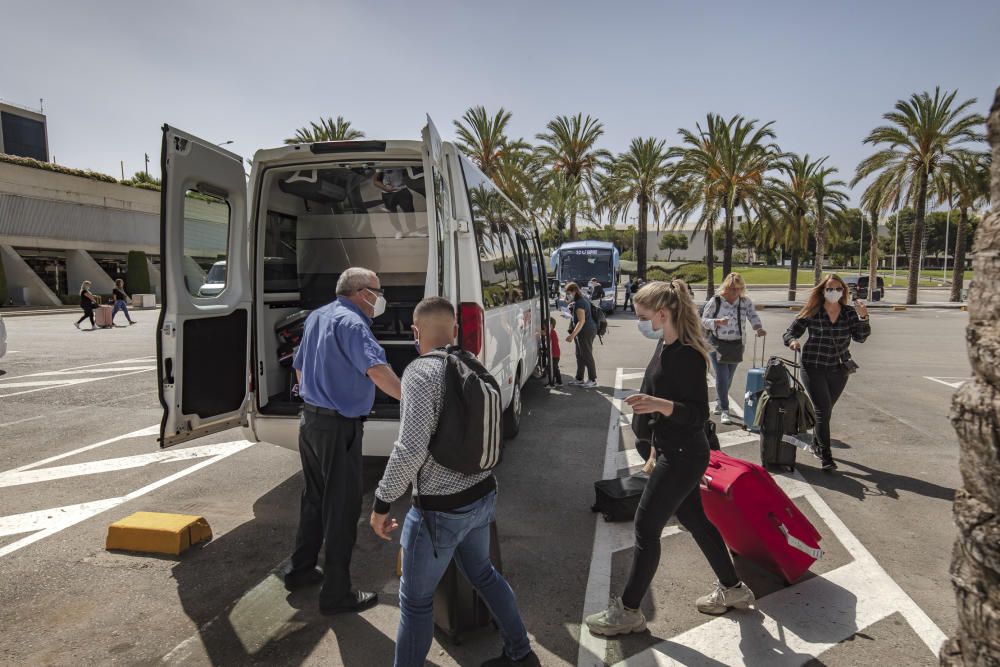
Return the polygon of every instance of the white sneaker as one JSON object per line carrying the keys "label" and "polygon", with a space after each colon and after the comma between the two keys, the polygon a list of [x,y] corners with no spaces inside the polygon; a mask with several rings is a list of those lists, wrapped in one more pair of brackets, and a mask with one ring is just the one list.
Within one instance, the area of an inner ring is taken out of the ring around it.
{"label": "white sneaker", "polygon": [[592,380],[590,381],[584,382],[579,385],[583,388],[594,388],[598,386],[597,382]]}
{"label": "white sneaker", "polygon": [[723,425],[729,425],[733,423],[728,411],[722,411],[720,420]]}
{"label": "white sneaker", "polygon": [[581,380],[578,380],[574,378],[565,383],[569,386],[579,386],[585,383]]}
{"label": "white sneaker", "polygon": [[725,613],[731,608],[745,609],[755,602],[755,597],[752,591],[742,582],[731,588],[723,587],[717,580],[715,589],[707,595],[699,598],[696,602],[696,606],[699,612],[712,615],[720,615]]}
{"label": "white sneaker", "polygon": [[644,632],[646,628],[646,619],[640,610],[629,610],[624,608],[621,597],[610,599],[607,610],[586,617],[585,622],[592,633],[603,636],[612,636],[640,632]]}

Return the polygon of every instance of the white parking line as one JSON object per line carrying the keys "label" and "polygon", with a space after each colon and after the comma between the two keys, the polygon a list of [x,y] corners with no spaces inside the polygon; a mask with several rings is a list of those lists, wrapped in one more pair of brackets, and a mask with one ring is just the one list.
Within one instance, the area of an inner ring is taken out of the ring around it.
{"label": "white parking line", "polygon": [[147,494],[226,458],[255,444],[244,440],[221,444],[230,446],[217,455],[122,496],[5,517],[0,517],[0,536],[36,531],[30,535],[0,548],[0,557],[3,557],[101,513]]}
{"label": "white parking line", "polygon": [[70,457],[80,453],[88,451],[127,439],[159,434],[160,425],[153,425],[132,432],[110,438],[100,442],[85,446],[57,455],[18,467],[9,472],[15,472],[27,470],[39,467],[55,461]]}
{"label": "white parking line", "polygon": [[[17,383],[12,383],[0,382],[0,390],[10,387],[14,388],[20,385],[27,386],[36,386],[35,388],[7,394],[0,394],[0,398],[8,398],[48,390],[109,379],[115,379],[146,372],[152,369],[143,369],[145,370],[134,371],[93,378],[75,379],[68,379],[55,383],[51,382]],[[37,386],[38,384],[45,384],[46,386]]]}

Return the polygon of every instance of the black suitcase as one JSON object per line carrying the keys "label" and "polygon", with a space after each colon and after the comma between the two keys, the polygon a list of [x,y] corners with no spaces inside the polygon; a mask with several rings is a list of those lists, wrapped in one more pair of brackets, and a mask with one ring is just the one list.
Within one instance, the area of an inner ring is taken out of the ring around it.
{"label": "black suitcase", "polygon": [[798,407],[797,399],[794,395],[786,398],[769,398],[764,407],[764,413],[761,418],[761,435],[760,446],[761,464],[766,469],[774,467],[785,469],[790,472],[795,468],[797,447],[783,440],[786,433],[795,433]]}
{"label": "black suitcase", "polygon": [[601,513],[608,522],[633,520],[648,479],[647,475],[641,473],[632,476],[598,481],[594,483],[596,499],[591,511]]}
{"label": "black suitcase", "polygon": [[[433,608],[434,623],[446,635],[453,644],[459,644],[463,635],[490,625],[493,619],[489,609],[466,578],[458,569],[454,560],[452,560],[435,590]],[[490,523],[490,558],[497,571],[502,573],[502,566],[496,522]]]}

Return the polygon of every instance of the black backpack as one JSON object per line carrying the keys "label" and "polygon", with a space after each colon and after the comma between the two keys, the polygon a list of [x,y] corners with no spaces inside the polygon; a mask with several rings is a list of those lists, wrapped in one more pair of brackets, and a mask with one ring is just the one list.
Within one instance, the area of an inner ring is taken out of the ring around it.
{"label": "black backpack", "polygon": [[765,393],[772,398],[787,398],[793,396],[794,392],[793,379],[786,366],[784,361],[777,357],[771,357],[768,362],[764,373]]}
{"label": "black backpack", "polygon": [[600,307],[591,302],[590,304],[592,320],[594,320],[597,330],[597,334],[600,338],[607,334],[608,326],[606,315]]}
{"label": "black backpack", "polygon": [[435,350],[424,355],[445,359],[445,384],[441,414],[428,448],[438,464],[463,474],[476,474],[491,470],[499,463],[502,443],[502,398],[498,382],[476,357],[456,346],[450,346],[445,350]]}

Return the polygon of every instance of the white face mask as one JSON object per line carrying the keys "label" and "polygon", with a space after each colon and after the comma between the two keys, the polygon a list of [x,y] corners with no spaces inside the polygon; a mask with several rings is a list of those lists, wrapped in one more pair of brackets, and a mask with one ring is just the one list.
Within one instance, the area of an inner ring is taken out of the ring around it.
{"label": "white face mask", "polygon": [[843,293],[841,289],[829,290],[829,289],[824,291],[825,298],[827,302],[832,303],[839,302]]}
{"label": "white face mask", "polygon": [[378,296],[373,304],[365,300],[373,309],[373,313],[372,318],[374,319],[384,314],[387,306],[387,303],[383,295],[379,295],[372,290],[366,288],[366,290]]}
{"label": "white face mask", "polygon": [[638,320],[638,328],[641,334],[647,338],[654,340],[662,339],[662,331],[654,329],[652,321],[648,320]]}

